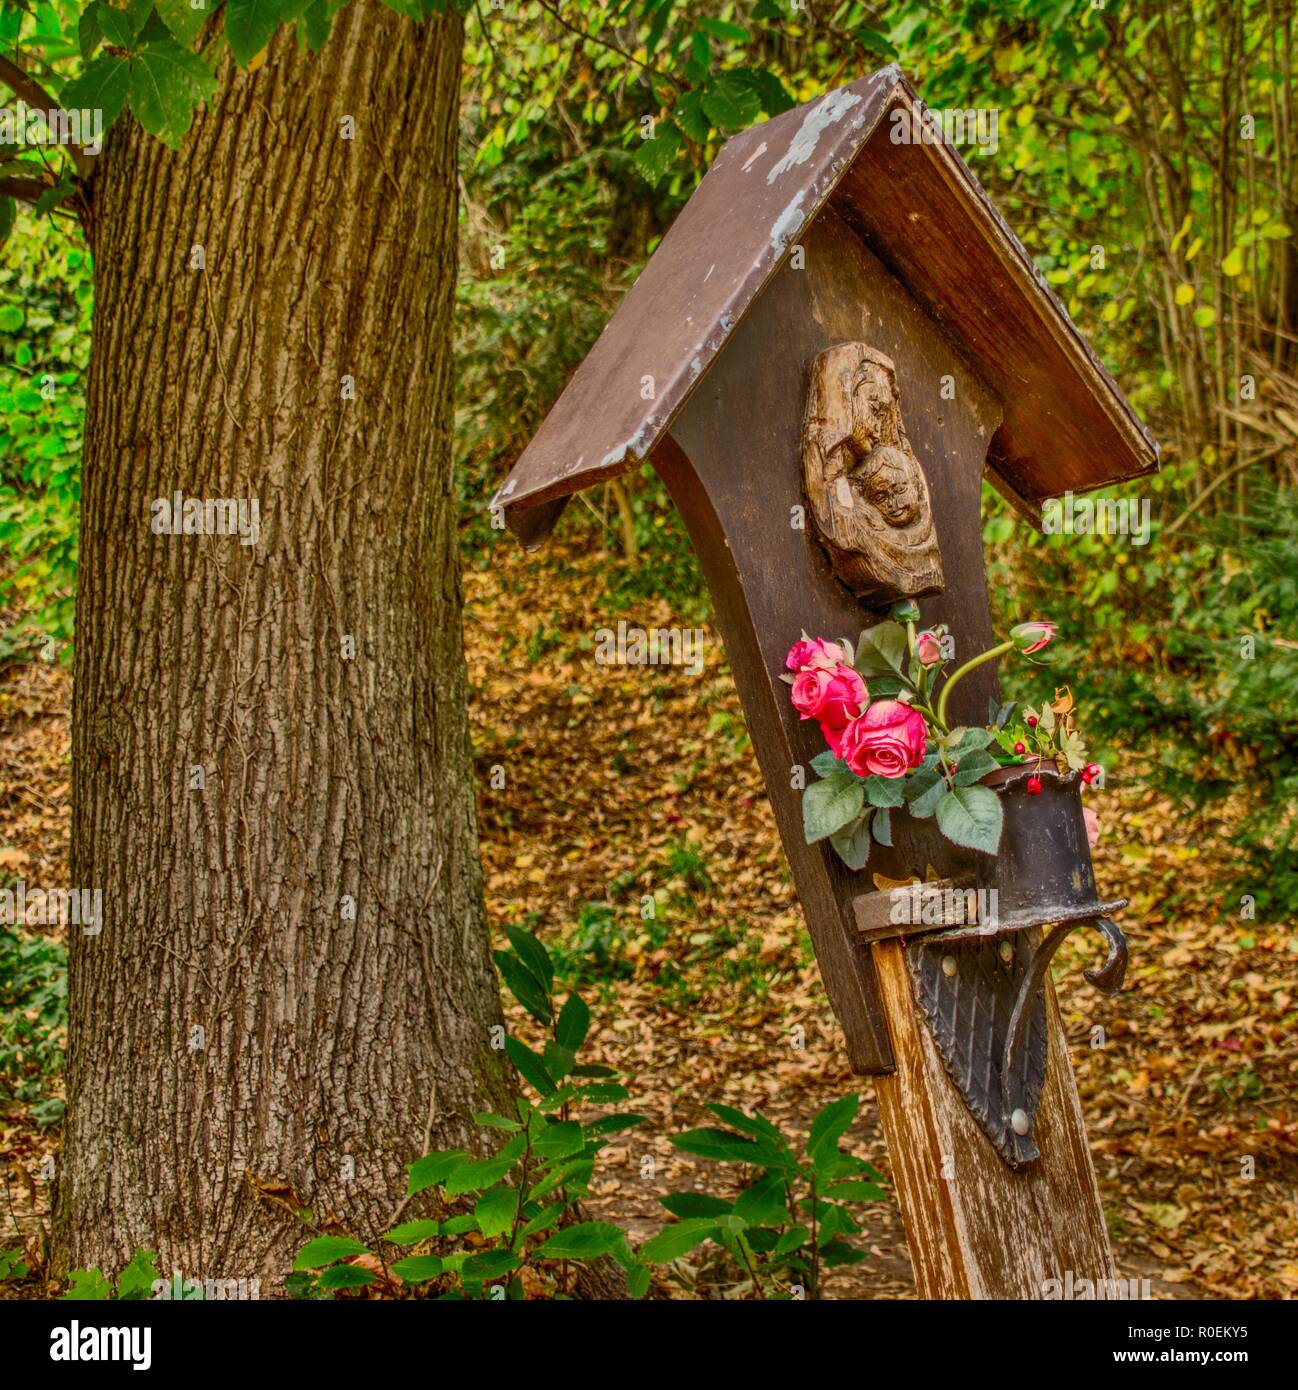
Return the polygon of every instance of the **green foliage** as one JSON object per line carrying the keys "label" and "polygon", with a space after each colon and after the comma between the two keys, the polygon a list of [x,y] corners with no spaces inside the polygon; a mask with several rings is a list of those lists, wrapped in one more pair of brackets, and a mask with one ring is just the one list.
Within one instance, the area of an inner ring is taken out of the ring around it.
{"label": "green foliage", "polygon": [[700,1128],[674,1136],[670,1142],[682,1151],[720,1163],[742,1164],[761,1172],[732,1202],[698,1191],[677,1192],[661,1200],[678,1220],[641,1246],[639,1257],[651,1264],[669,1263],[710,1240],[725,1255],[732,1277],[731,1296],[749,1293],[761,1298],[822,1297],[827,1270],[860,1262],[866,1255],[848,1239],[860,1229],[849,1210],[854,1203],[887,1200],[882,1177],[870,1163],[844,1152],[840,1142],[857,1115],[859,1096],[850,1095],[825,1105],[816,1115],[802,1153],[760,1111],[750,1115],[720,1103],[708,1106],[725,1126]]}
{"label": "green foliage", "polygon": [[[461,1149],[429,1153],[408,1166],[407,1198],[437,1191],[436,1216],[403,1222],[385,1234],[377,1259],[407,1286],[430,1286],[438,1300],[526,1298],[523,1272],[531,1269],[563,1298],[571,1292],[569,1264],[611,1257],[625,1269],[629,1291],[637,1298],[648,1288],[649,1270],[633,1253],[622,1230],[607,1223],[580,1220],[577,1204],[588,1191],[598,1157],[613,1135],[643,1123],[643,1116],[613,1109],[579,1121],[575,1113],[624,1103],[628,1094],[610,1069],[577,1061],[591,1024],[588,1006],[574,991],[557,1004],[554,962],[539,938],[509,927],[510,948],[494,953],[505,986],[549,1035],[538,1051],[511,1035],[505,1049],[532,1095],[518,1097],[515,1114],[478,1113],[475,1123],[502,1136],[501,1146],[491,1155],[478,1158]],[[288,1285],[296,1298],[319,1297],[376,1283],[376,1274],[355,1259],[372,1254],[364,1244],[348,1237],[322,1235],[308,1242],[298,1254]],[[408,1252],[393,1260],[388,1246]]]}
{"label": "green foliage", "polygon": [[61,1297],[61,1301],[143,1301],[151,1298],[153,1285],[159,1277],[156,1265],[157,1253],[140,1249],[118,1275],[115,1288],[97,1267],[71,1271],[69,1288]]}
{"label": "green foliage", "polygon": [[50,1079],[62,1068],[67,1019],[67,948],[49,936],[27,935],[12,927],[0,924],[0,1093],[30,1107],[39,1125],[53,1124],[62,1116],[63,1102],[48,1096]]}
{"label": "green foliage", "polygon": [[50,642],[65,644],[72,636],[80,488],[79,474],[84,400],[83,376],[90,346],[91,268],[88,254],[68,239],[45,236],[25,221],[0,254],[1,323],[8,330],[0,340],[0,551],[6,559],[0,570],[0,608],[14,615],[8,626],[0,625],[0,666],[9,655],[49,654]]}

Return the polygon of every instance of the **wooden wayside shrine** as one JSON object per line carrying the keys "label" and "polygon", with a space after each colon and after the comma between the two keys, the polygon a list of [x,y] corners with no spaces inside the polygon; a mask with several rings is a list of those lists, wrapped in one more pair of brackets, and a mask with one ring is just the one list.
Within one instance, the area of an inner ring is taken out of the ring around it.
{"label": "wooden wayside shrine", "polygon": [[[875,871],[899,881],[933,870],[951,881],[985,872],[985,856],[958,849],[922,820],[870,855],[869,873],[851,874],[824,844],[806,845],[792,773],[821,749],[815,724],[798,720],[780,676],[786,652],[800,633],[850,636],[887,617],[893,600],[921,595],[925,624],[947,623],[970,655],[994,645],[978,516],[983,476],[1034,522],[1044,499],[1154,472],[1158,448],[951,146],[894,139],[923,119],[915,90],[892,66],[729,140],[495,498],[511,529],[529,548],[543,542],[572,493],[651,461],[666,482],[698,552],[824,980],[856,1072],[874,1075],[918,1286],[923,1297],[1040,1299],[1047,1280],[1114,1278],[1076,1087],[1048,980],[1040,1041],[1045,1070],[1031,1136],[1039,1156],[1014,1167],[991,1141],[951,1076],[921,1006],[905,940],[863,930],[858,913]],[[963,724],[982,724],[997,681],[990,662],[952,690],[951,713]],[[982,1027],[975,1008],[957,1027]]]}

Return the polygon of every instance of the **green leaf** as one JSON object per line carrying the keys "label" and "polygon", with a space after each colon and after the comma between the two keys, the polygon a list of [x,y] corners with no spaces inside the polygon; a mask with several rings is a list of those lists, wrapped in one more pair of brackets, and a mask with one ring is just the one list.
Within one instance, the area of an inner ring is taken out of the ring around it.
{"label": "green leaf", "polygon": [[957,786],[946,792],[937,803],[936,812],[938,829],[955,844],[994,855],[998,848],[1002,831],[1003,813],[1000,797],[987,786]]}
{"label": "green leaf", "polygon": [[112,45],[127,49],[133,48],[136,39],[143,29],[153,10],[153,0],[129,0],[120,7],[99,1],[92,7],[95,13],[95,23],[102,38]]}
{"label": "green leaf", "polygon": [[318,1286],[325,1289],[337,1289],[364,1286],[375,1282],[375,1276],[371,1271],[349,1264],[335,1265],[319,1275]]}
{"label": "green leaf", "polygon": [[610,1223],[593,1221],[570,1226],[558,1232],[542,1244],[535,1252],[536,1258],[549,1259],[593,1259],[610,1252],[625,1238],[621,1228]]}
{"label": "green leaf", "polygon": [[785,1182],[780,1174],[772,1173],[744,1190],[735,1201],[732,1213],[748,1226],[780,1225],[789,1218],[785,1202]]}
{"label": "green leaf", "polygon": [[681,96],[673,110],[673,116],[686,137],[697,144],[705,144],[709,138],[711,131],[710,123],[702,110],[702,92],[697,89],[692,89]]}
{"label": "green leaf", "polygon": [[848,868],[855,872],[861,870],[868,861],[871,843],[871,828],[876,812],[866,811],[847,826],[830,837],[830,845]]}
{"label": "green leaf", "polygon": [[217,84],[202,59],[167,38],[153,41],[141,50],[131,63],[128,90],[131,110],[143,126],[170,146],[176,147],[189,128],[195,107],[218,89]]}
{"label": "green leaf", "polygon": [[540,986],[531,972],[516,954],[506,951],[497,951],[492,954],[505,985],[518,1002],[539,1022],[548,1025],[552,1018],[551,1007],[545,990]]}
{"label": "green leaf", "polygon": [[826,749],[811,759],[810,767],[821,777],[827,777],[835,773],[847,772],[846,763],[834,754],[832,750]]}
{"label": "green leaf", "polygon": [[680,1218],[697,1218],[706,1217],[713,1218],[731,1213],[734,1204],[709,1194],[691,1191],[670,1194],[660,1199],[661,1204],[672,1214]]}
{"label": "green leaf", "polygon": [[507,925],[504,929],[511,945],[544,994],[548,997],[553,987],[554,979],[553,963],[546,948],[534,934],[512,925]]}
{"label": "green leaf", "polygon": [[834,774],[808,786],[802,794],[802,805],[804,832],[807,843],[814,843],[836,833],[856,817],[863,808],[865,795],[862,782],[849,772]]}
{"label": "green leaf", "polygon": [[556,1027],[557,1041],[561,1046],[574,1053],[580,1049],[588,1034],[590,1022],[589,1008],[575,992],[570,991],[560,1012]]}
{"label": "green leaf", "polygon": [[641,1125],[648,1122],[648,1117],[634,1113],[603,1115],[585,1125],[587,1138],[592,1139],[615,1133]]}
{"label": "green leaf", "polygon": [[873,836],[876,842],[885,847],[891,847],[893,842],[891,831],[891,811],[887,808],[881,808],[875,811],[871,827]]}
{"label": "green leaf", "polygon": [[639,1300],[648,1290],[652,1274],[645,1264],[635,1263],[626,1273],[627,1288],[630,1298]]}
{"label": "green leaf", "polygon": [[634,155],[635,163],[640,175],[655,188],[676,162],[683,145],[682,135],[673,120],[667,119],[656,122],[654,138],[642,140]]}
{"label": "green leaf", "polygon": [[517,1270],[522,1264],[521,1258],[515,1253],[506,1249],[499,1249],[473,1255],[464,1260],[459,1272],[463,1281],[476,1283],[485,1282],[503,1277]]}
{"label": "green leaf", "polygon": [[[16,201],[12,197],[0,195],[0,248],[4,245],[12,231],[16,221],[17,207]],[[22,321],[22,313],[18,310],[19,326]],[[4,308],[11,308],[15,306],[4,306]],[[0,323],[0,328],[4,328],[4,324]],[[0,309],[2,315],[5,309]]]}
{"label": "green leaf", "polygon": [[807,1242],[810,1236],[809,1228],[801,1224],[795,1224],[782,1234],[772,1250],[772,1254],[778,1257],[787,1255],[798,1249]]}
{"label": "green leaf", "polygon": [[585,1142],[582,1125],[575,1121],[558,1121],[551,1124],[535,1138],[533,1145],[535,1153],[546,1159],[566,1158],[578,1153],[583,1149]]}
{"label": "green leaf", "polygon": [[714,1218],[703,1217],[683,1220],[665,1228],[657,1235],[648,1240],[638,1251],[640,1258],[651,1264],[666,1263],[679,1258],[707,1240],[715,1237],[720,1230]]}
{"label": "green leaf", "polygon": [[813,1120],[807,1144],[807,1155],[819,1169],[823,1155],[836,1155],[838,1141],[851,1125],[858,1111],[860,1099],[858,1094],[853,1093],[831,1102],[822,1107]]}
{"label": "green leaf", "polygon": [[152,1298],[152,1286],[159,1277],[156,1266],[157,1252],[138,1250],[130,1263],[123,1268],[117,1279],[117,1300],[130,1301]]}
{"label": "green leaf", "polygon": [[238,64],[244,67],[267,45],[281,21],[279,0],[225,0],[225,32],[232,52]]}
{"label": "green leaf", "polygon": [[725,133],[744,129],[758,120],[762,113],[761,102],[748,83],[728,72],[703,88],[702,105],[703,111],[717,128]]}
{"label": "green leaf", "polygon": [[514,1188],[499,1186],[485,1192],[475,1204],[474,1213],[479,1229],[484,1236],[493,1238],[502,1234],[511,1228],[518,1209],[518,1193]]}
{"label": "green leaf", "polygon": [[515,1120],[489,1112],[474,1112],[474,1121],[479,1125],[500,1130],[512,1134],[520,1132],[524,1127]]}
{"label": "green leaf", "polygon": [[457,1167],[442,1183],[446,1196],[452,1196],[481,1191],[488,1187],[493,1186],[511,1170],[517,1160],[512,1156],[497,1156],[493,1158],[474,1160]]}
{"label": "green leaf", "polygon": [[751,1163],[760,1166],[786,1166],[788,1160],[767,1142],[749,1138],[716,1128],[700,1128],[669,1137],[670,1143],[683,1151],[718,1161]]}
{"label": "green leaf", "polygon": [[315,0],[304,10],[303,19],[309,49],[313,53],[318,53],[327,41],[331,27],[333,15],[326,0]]}
{"label": "green leaf", "polygon": [[87,1270],[75,1270],[70,1273],[70,1286],[67,1292],[62,1295],[60,1301],[112,1301],[112,1290],[107,1280],[97,1267]]}
{"label": "green leaf", "polygon": [[[548,1075],[557,1082],[563,1080],[570,1074],[575,1063],[575,1057],[572,1051],[553,1042],[547,1042],[544,1047],[543,1060]],[[618,1087],[617,1099],[626,1099],[626,1093]],[[599,1086],[591,1086],[587,1090],[597,1090]]]}
{"label": "green leaf", "polygon": [[723,41],[730,42],[746,43],[749,37],[748,32],[740,25],[712,18],[699,18],[697,22],[697,28]]}
{"label": "green leaf", "polygon": [[311,1241],[298,1253],[293,1266],[294,1271],[319,1269],[338,1260],[369,1252],[365,1245],[351,1238],[331,1236],[322,1236]]}
{"label": "green leaf", "polygon": [[971,726],[961,726],[953,730],[948,745],[948,754],[960,757],[975,749],[985,749],[995,738],[993,730],[983,727]]}
{"label": "green leaf", "polygon": [[944,777],[935,770],[922,770],[909,779],[904,793],[909,803],[908,810],[912,816],[923,819],[933,815],[940,799],[947,791],[947,784]]}
{"label": "green leaf", "polygon": [[108,128],[120,113],[126,99],[130,80],[131,63],[126,59],[109,55],[102,55],[88,63],[84,71],[64,87],[60,100],[63,106],[70,110],[101,110],[104,130]]}
{"label": "green leaf", "polygon": [[412,1221],[400,1224],[387,1232],[383,1239],[393,1244],[414,1244],[437,1235],[440,1229],[440,1224],[437,1220],[426,1219]]}
{"label": "green leaf", "polygon": [[182,47],[189,48],[213,10],[206,7],[193,8],[190,0],[154,0],[158,15],[171,33]]}
{"label": "green leaf", "polygon": [[863,781],[866,798],[871,806],[882,808],[894,808],[903,805],[905,797],[901,778],[885,778],[878,775],[872,775]]}
{"label": "green leaf", "polygon": [[856,653],[856,668],[859,674],[868,679],[871,675],[884,676],[891,674],[905,680],[903,666],[908,648],[906,629],[898,623],[889,621],[877,625],[861,633]]}
{"label": "green leaf", "polygon": [[444,1262],[440,1257],[429,1255],[407,1257],[392,1264],[391,1269],[406,1283],[420,1283],[440,1276],[444,1271]]}
{"label": "green leaf", "polygon": [[413,1195],[431,1186],[444,1182],[457,1167],[470,1160],[465,1150],[451,1150],[431,1153],[407,1165],[408,1177],[407,1195]]}
{"label": "green leaf", "polygon": [[731,1106],[721,1103],[709,1103],[708,1109],[735,1129],[759,1139],[769,1140],[773,1146],[782,1150],[792,1159],[792,1152],[780,1131],[773,1123],[758,1111],[750,1115]]}
{"label": "green leaf", "polygon": [[103,39],[102,30],[99,23],[98,4],[91,4],[82,12],[78,25],[78,45],[83,61],[88,61]]}
{"label": "green leaf", "polygon": [[965,786],[973,784],[989,773],[998,769],[1000,765],[994,757],[985,751],[977,749],[967,752],[962,749],[958,761],[958,766],[954,775],[954,780],[957,786]]}
{"label": "green leaf", "polygon": [[519,1041],[511,1037],[507,1037],[505,1050],[522,1076],[542,1095],[552,1095],[557,1089],[544,1064],[543,1060]]}
{"label": "green leaf", "polygon": [[524,1237],[548,1228],[557,1223],[567,1209],[561,1201],[544,1207],[527,1221],[522,1227],[520,1233]]}

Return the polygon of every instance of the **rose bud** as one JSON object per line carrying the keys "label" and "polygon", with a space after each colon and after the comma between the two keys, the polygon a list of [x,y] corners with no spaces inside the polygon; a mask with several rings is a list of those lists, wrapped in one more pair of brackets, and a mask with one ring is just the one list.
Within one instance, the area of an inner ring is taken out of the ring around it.
{"label": "rose bud", "polygon": [[1039,795],[1042,790],[1042,780],[1040,776],[1033,774],[1027,781],[1027,790],[1030,795]]}
{"label": "rose bud", "polygon": [[1026,753],[1026,745],[1021,741],[1016,741],[1013,748],[1014,753],[1018,755],[1022,755]]}
{"label": "rose bud", "polygon": [[1025,655],[1031,655],[1045,648],[1056,634],[1056,624],[1044,621],[1035,621],[1017,625],[1011,631],[1010,636],[1017,650]]}
{"label": "rose bud", "polygon": [[913,600],[902,600],[893,605],[891,615],[894,620],[901,623],[918,622],[920,617],[920,608]]}
{"label": "rose bud", "polygon": [[921,664],[926,667],[934,665],[941,660],[940,641],[936,634],[927,631],[919,634],[916,643],[916,653]]}
{"label": "rose bud", "polygon": [[1103,774],[1103,769],[1098,763],[1090,762],[1082,771],[1082,784],[1088,787],[1098,780]]}

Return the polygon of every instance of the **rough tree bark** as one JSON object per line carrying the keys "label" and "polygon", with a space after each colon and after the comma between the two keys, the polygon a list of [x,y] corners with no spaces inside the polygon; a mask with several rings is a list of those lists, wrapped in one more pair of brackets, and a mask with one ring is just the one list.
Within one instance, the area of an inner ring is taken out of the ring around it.
{"label": "rough tree bark", "polygon": [[[489,1030],[501,1018],[484,925],[468,739],[449,438],[460,24],[453,16],[416,25],[367,0],[343,8],[320,55],[301,54],[284,30],[255,74],[222,69],[222,86],[177,153],[130,125],[112,137],[94,188],[95,340],[88,385],[74,703],[73,881],[103,890],[103,932],[72,941],[67,1113],[56,1205],[56,1269],[96,1264],[113,1272],[142,1246],[188,1277],[281,1279],[309,1232],[287,1209],[299,1203],[369,1239],[383,1230],[404,1187],[403,1166],[431,1144],[472,1141],[471,1110],[508,1099],[508,1083]],[[153,534],[150,503],[179,491],[187,498],[258,499],[260,538]]]}

